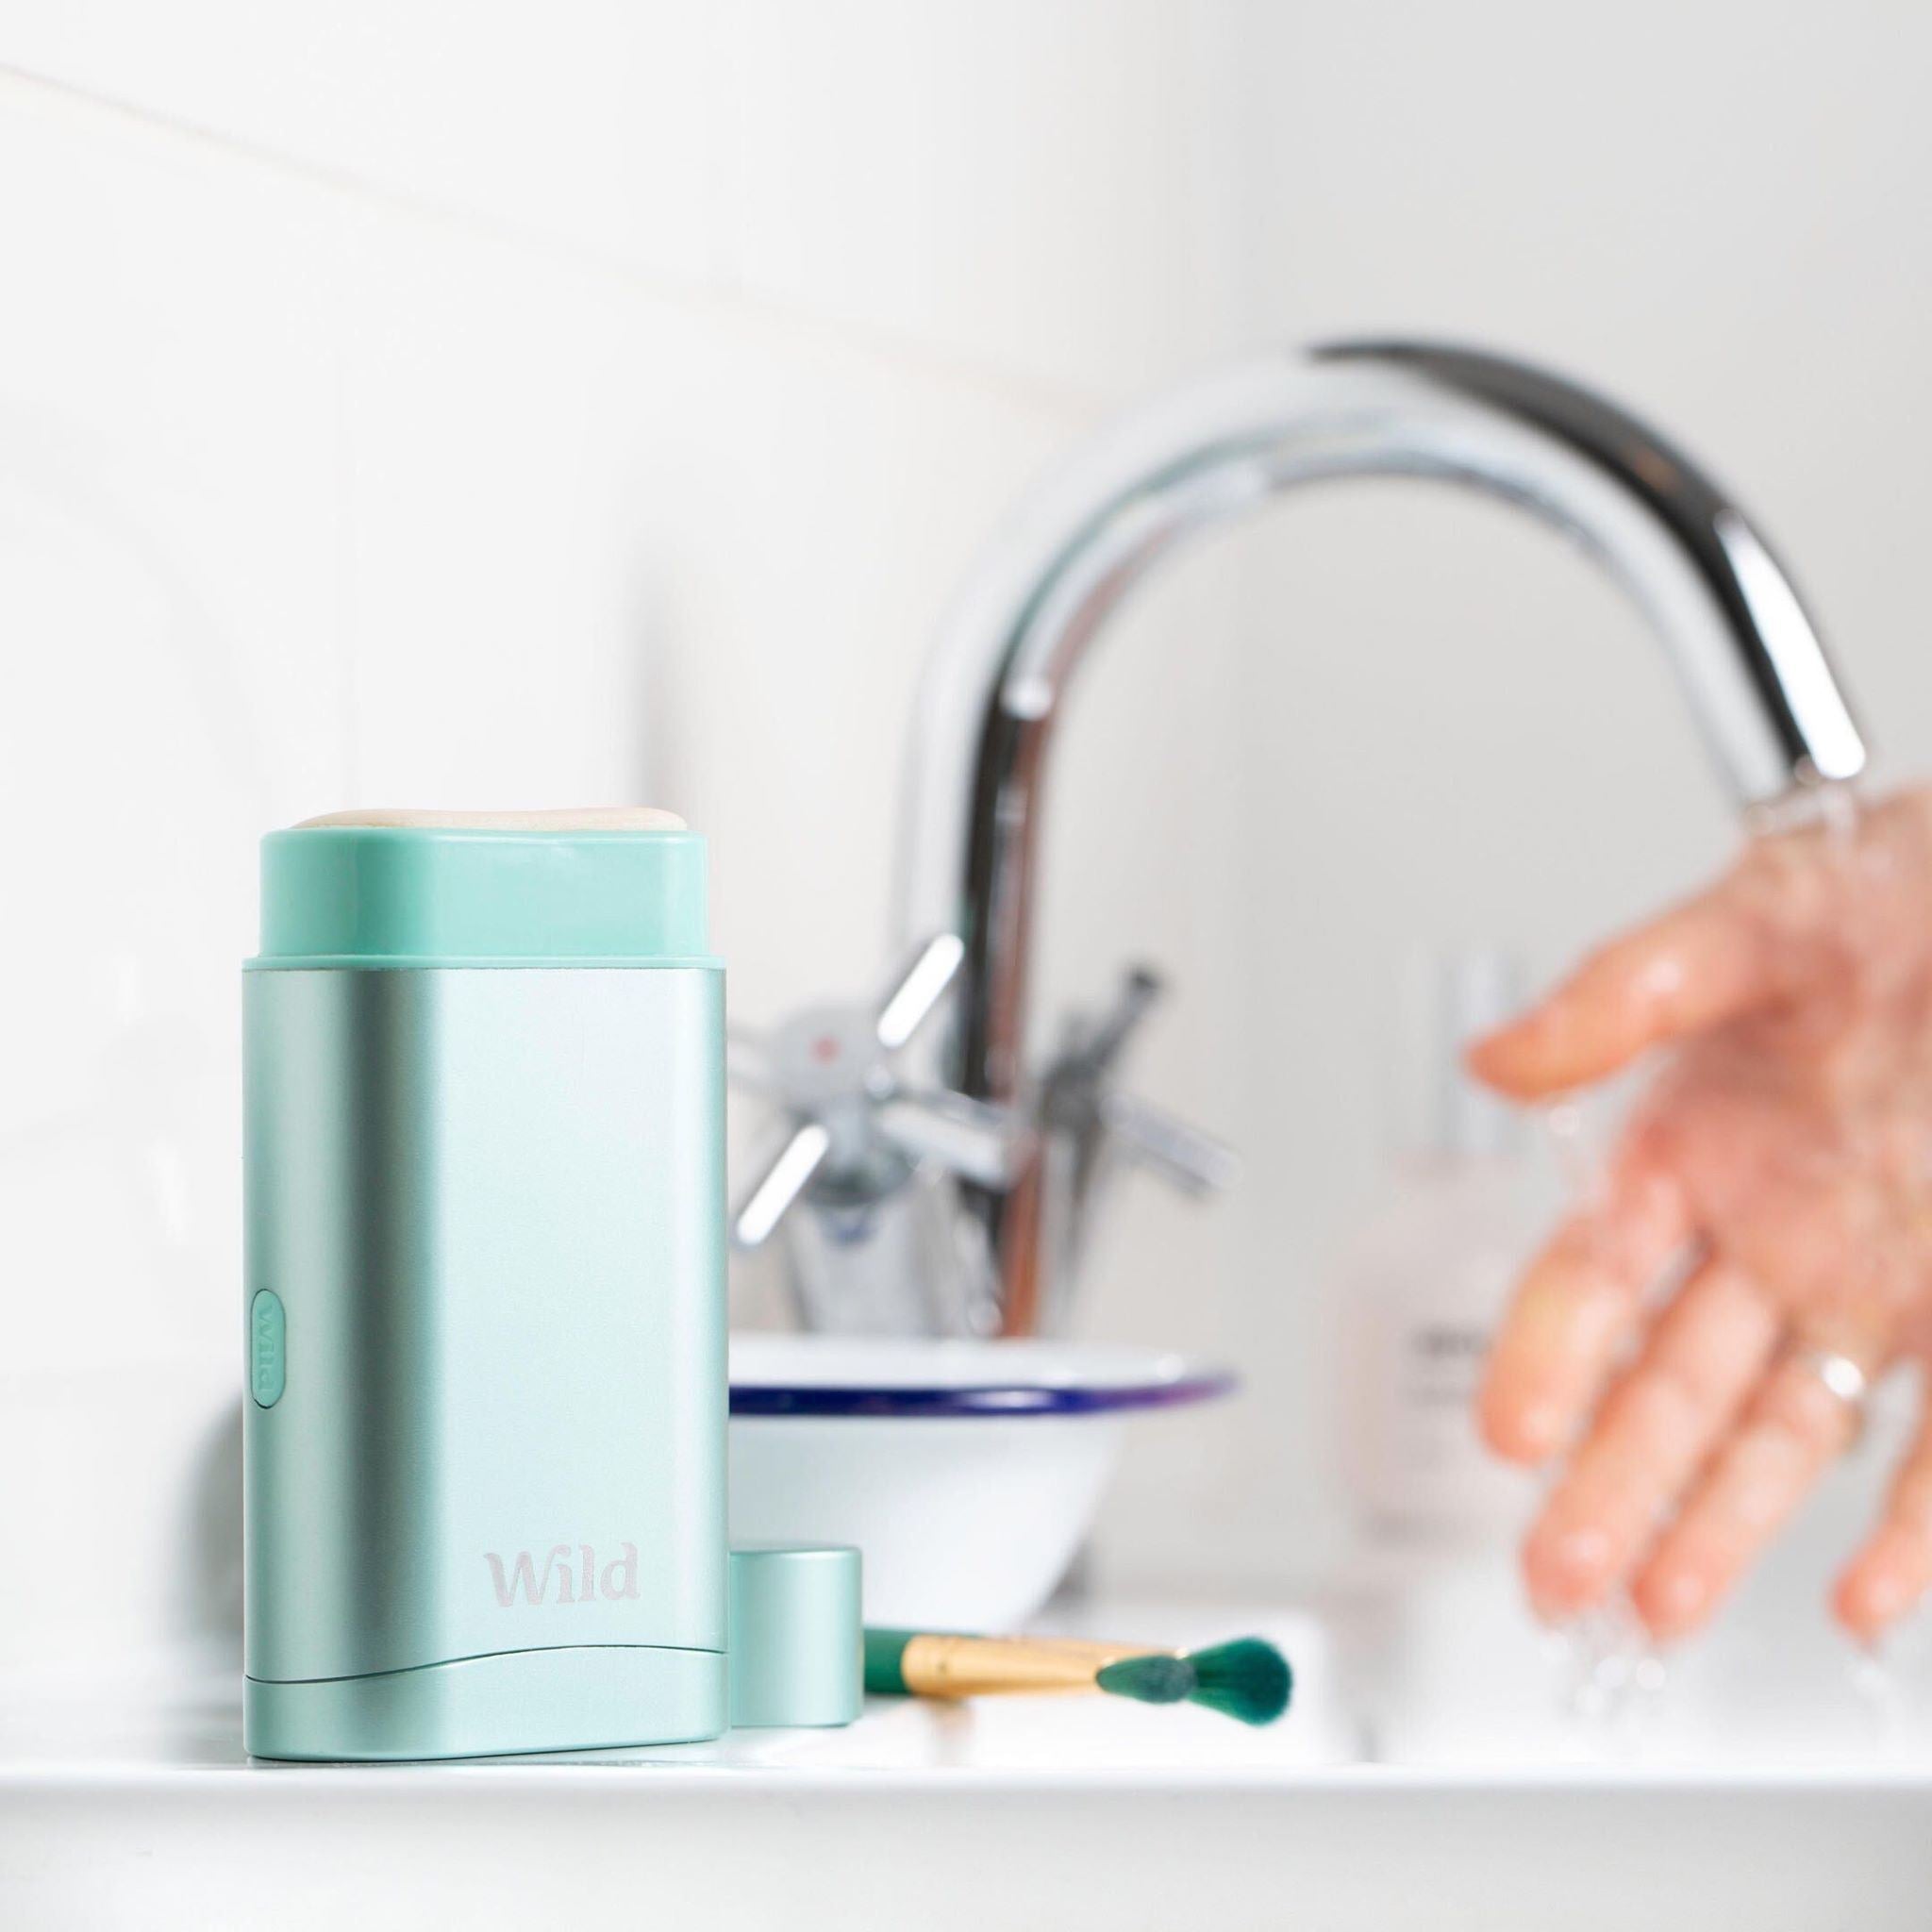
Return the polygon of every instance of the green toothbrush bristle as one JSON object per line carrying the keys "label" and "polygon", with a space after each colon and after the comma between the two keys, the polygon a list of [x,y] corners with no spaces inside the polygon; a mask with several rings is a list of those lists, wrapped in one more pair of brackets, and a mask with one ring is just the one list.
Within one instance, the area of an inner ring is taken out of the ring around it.
{"label": "green toothbrush bristle", "polygon": [[1188,1659],[1169,1654],[1154,1653],[1124,1658],[1102,1667],[1094,1679],[1102,1691],[1151,1704],[1179,1703],[1194,1693],[1197,1686],[1196,1673]]}
{"label": "green toothbrush bristle", "polygon": [[1252,1725],[1267,1724],[1278,1719],[1289,1707],[1293,1677],[1286,1657],[1273,1645],[1257,1638],[1245,1638],[1199,1651],[1179,1661],[1190,1666],[1196,1680],[1190,1701]]}
{"label": "green toothbrush bristle", "polygon": [[1193,1703],[1255,1726],[1277,1720],[1290,1705],[1292,1676],[1287,1660],[1274,1645],[1257,1638],[1245,1638],[1187,1655],[1157,1653],[1125,1657],[1099,1670],[1094,1681],[1102,1691],[1150,1704]]}

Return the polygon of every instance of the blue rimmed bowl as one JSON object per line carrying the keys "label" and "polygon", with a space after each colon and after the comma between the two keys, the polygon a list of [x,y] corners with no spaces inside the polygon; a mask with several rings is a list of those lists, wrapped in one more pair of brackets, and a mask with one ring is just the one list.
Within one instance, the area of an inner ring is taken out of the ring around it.
{"label": "blue rimmed bowl", "polygon": [[866,1618],[878,1624],[999,1630],[1020,1624],[1045,1602],[1080,1546],[1118,1460],[1127,1424],[1137,1412],[1168,1410],[1228,1394],[1234,1377],[1184,1357],[1124,1346],[1039,1341],[974,1341],[740,1334],[731,1338],[730,1508],[733,1541],[851,1542],[864,1553]]}

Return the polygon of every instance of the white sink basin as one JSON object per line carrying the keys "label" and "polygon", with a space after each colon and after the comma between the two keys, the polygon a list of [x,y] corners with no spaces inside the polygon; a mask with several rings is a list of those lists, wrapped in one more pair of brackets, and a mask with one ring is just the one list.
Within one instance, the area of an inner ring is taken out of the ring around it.
{"label": "white sink basin", "polygon": [[232,1676],[88,1689],[46,1680],[10,1687],[0,1703],[0,1924],[9,1926],[284,1927],[676,1923],[726,1926],[1171,1927],[1277,1924],[1391,1928],[1722,1927],[1923,1926],[1932,1781],[1924,1766],[1794,1774],[1527,1765],[1481,1771],[1369,1764],[1339,1702],[1332,1649],[1307,1616],[1115,1608],[1077,1622],[1184,1645],[1253,1628],[1275,1637],[1297,1663],[1296,1707],[1280,1726],[1255,1733],[1196,1710],[1152,1710],[1102,1700],[1013,1700],[958,1708],[878,1701],[847,1731],[741,1733],[709,1746],[414,1767],[319,1767],[250,1763],[241,1753],[238,1692]]}

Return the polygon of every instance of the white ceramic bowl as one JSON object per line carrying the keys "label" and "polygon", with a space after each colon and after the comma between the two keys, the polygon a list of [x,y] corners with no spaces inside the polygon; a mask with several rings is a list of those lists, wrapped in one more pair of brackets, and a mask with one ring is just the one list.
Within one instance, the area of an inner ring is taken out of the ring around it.
{"label": "white ceramic bowl", "polygon": [[730,1524],[733,1542],[803,1541],[856,1544],[863,1554],[865,1616],[877,1624],[1001,1631],[1020,1624],[1043,1605],[1077,1551],[1114,1468],[1130,1414],[1218,1397],[1233,1389],[1232,1376],[1180,1357],[1129,1347],[1047,1341],[907,1341],[742,1333],[731,1339]]}

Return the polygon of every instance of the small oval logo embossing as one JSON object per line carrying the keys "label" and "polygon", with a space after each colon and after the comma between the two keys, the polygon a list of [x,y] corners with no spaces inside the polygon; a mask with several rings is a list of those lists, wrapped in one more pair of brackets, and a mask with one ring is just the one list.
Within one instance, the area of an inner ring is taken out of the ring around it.
{"label": "small oval logo embossing", "polygon": [[285,1313],[280,1298],[272,1291],[262,1289],[252,1299],[250,1313],[249,1377],[251,1392],[256,1403],[264,1407],[272,1407],[283,1393],[286,1378],[285,1338],[286,1331]]}

